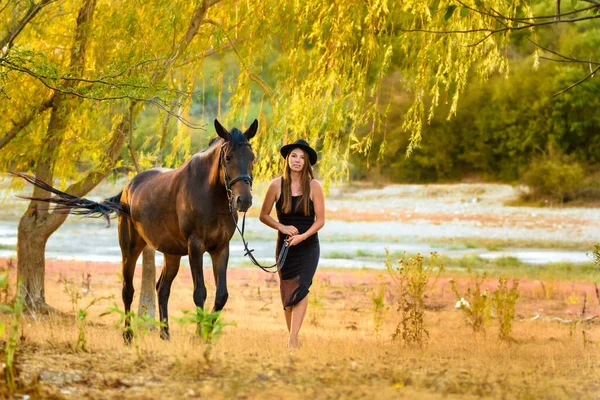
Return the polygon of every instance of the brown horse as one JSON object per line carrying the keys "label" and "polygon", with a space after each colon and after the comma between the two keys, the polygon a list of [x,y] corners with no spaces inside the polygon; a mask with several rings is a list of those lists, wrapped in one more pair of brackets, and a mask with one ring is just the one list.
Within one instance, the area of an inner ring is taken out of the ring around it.
{"label": "brown horse", "polygon": [[[237,214],[233,209],[244,213],[252,204],[252,169],[254,157],[249,141],[256,133],[258,125],[256,119],[244,134],[236,128],[228,131],[215,119],[215,128],[219,137],[211,142],[208,149],[191,157],[185,164],[175,170],[159,168],[148,170],[135,176],[118,195],[98,203],[62,192],[33,177],[22,174],[17,174],[32,183],[57,195],[48,199],[33,199],[57,204],[55,211],[91,216],[102,216],[108,219],[111,212],[118,215],[119,242],[122,254],[123,282],[122,296],[126,313],[130,311],[134,293],[133,278],[137,260],[145,246],[150,246],[164,254],[165,264],[157,284],[160,320],[164,325],[161,329],[161,337],[169,340],[168,315],[168,302],[172,282],[179,270],[181,257],[188,255],[194,286],[193,297],[196,306],[203,308],[207,294],[203,273],[203,253],[208,252],[212,258],[213,270],[216,286],[215,311],[222,310],[228,298],[226,276],[229,254],[229,243],[236,229]],[[128,318],[125,322],[124,338],[129,342],[132,336]]]}

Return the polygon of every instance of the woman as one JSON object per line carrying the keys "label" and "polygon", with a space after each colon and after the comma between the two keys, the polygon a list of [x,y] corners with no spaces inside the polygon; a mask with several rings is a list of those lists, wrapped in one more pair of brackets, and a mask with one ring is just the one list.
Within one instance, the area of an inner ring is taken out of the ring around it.
{"label": "woman", "polygon": [[[320,250],[317,232],[324,226],[325,219],[323,190],[320,183],[314,179],[312,167],[317,161],[317,154],[306,141],[300,139],[293,143],[282,147],[280,152],[285,160],[283,175],[271,181],[260,214],[260,221],[278,231],[276,258],[285,242],[290,246],[283,266],[280,271],[280,290],[289,335],[288,348],[296,348],[300,346],[298,335],[307,309],[309,289],[319,261]],[[275,203],[279,222],[269,215]]]}

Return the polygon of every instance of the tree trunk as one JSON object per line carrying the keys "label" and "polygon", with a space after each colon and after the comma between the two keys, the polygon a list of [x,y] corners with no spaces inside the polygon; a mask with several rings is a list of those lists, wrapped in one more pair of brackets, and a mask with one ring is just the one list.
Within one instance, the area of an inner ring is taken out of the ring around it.
{"label": "tree trunk", "polygon": [[40,218],[35,208],[30,207],[20,220],[18,230],[17,253],[18,266],[17,271],[17,276],[18,280],[21,284],[20,290],[24,300],[24,305],[27,310],[34,313],[46,313],[54,310],[45,303],[45,249],[47,241],[52,233],[60,226],[66,217],[66,215],[57,215],[50,218]]}
{"label": "tree trunk", "polygon": [[155,320],[156,299],[155,288],[156,275],[155,256],[155,251],[151,247],[147,246],[143,249],[142,258],[142,283],[138,311],[138,315],[146,314]]}
{"label": "tree trunk", "polygon": [[[19,221],[17,249],[18,271],[18,279],[22,282],[21,293],[25,300],[24,304],[26,309],[31,312],[47,312],[53,310],[45,302],[45,291],[44,287],[45,271],[45,249],[47,241],[52,233],[57,230],[66,219],[67,214],[49,214],[48,205],[37,201],[31,201],[28,208]],[[36,163],[35,173],[38,178],[52,185],[54,174],[54,167],[69,124],[69,112],[75,99],[66,94],[55,92],[48,102],[52,110],[39,158]],[[75,33],[75,40],[71,49],[71,72],[78,74],[82,72],[84,68],[87,45],[87,32],[92,20],[96,0],[86,0],[79,11]],[[38,187],[34,187],[32,198],[46,198],[50,195]]]}

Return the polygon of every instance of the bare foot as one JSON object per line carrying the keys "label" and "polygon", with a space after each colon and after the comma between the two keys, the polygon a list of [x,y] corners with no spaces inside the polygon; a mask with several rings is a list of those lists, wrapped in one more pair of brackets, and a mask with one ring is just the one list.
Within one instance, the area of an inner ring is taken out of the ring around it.
{"label": "bare foot", "polygon": [[297,349],[301,347],[301,343],[298,339],[292,340],[293,339],[289,339],[288,344],[288,349]]}

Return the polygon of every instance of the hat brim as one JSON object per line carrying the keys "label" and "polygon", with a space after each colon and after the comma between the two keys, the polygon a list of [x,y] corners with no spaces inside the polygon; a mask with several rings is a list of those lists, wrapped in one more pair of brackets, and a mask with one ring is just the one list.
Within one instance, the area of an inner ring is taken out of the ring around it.
{"label": "hat brim", "polygon": [[288,154],[294,149],[299,148],[305,151],[309,156],[309,160],[311,165],[315,165],[317,161],[317,155],[316,151],[309,146],[301,144],[296,143],[292,143],[284,146],[281,148],[280,152],[283,158],[287,158]]}

